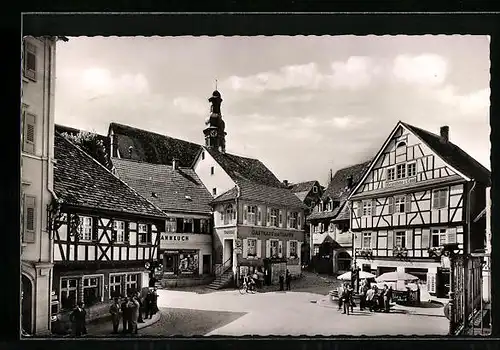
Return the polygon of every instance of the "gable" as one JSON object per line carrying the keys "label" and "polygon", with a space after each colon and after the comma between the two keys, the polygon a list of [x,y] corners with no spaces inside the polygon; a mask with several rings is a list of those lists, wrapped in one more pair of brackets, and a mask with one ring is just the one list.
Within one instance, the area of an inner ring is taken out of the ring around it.
{"label": "gable", "polygon": [[353,195],[375,191],[386,191],[392,188],[397,188],[444,181],[448,179],[452,180],[461,178],[468,181],[468,178],[449,164],[436,152],[432,149],[408,128],[400,122],[398,124],[389,137],[370,166],[368,171],[353,193]]}
{"label": "gable", "polygon": [[[227,191],[235,186],[235,183],[227,173],[205,148],[203,147],[194,162],[193,169],[201,181],[212,196],[216,197]],[[216,188],[216,196],[213,195],[213,189]],[[213,175],[212,172],[212,167],[213,169]]]}

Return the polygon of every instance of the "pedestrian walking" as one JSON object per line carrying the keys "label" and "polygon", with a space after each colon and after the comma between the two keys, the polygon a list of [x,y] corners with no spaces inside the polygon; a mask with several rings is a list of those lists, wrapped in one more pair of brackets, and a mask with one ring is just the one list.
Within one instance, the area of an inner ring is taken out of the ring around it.
{"label": "pedestrian walking", "polygon": [[138,327],[137,322],[138,324],[139,310],[139,304],[136,297],[131,297],[127,305],[127,307],[130,311],[130,313],[128,325],[129,330],[128,328],[129,333],[136,334],[138,333]]}
{"label": "pedestrian walking", "polygon": [[342,308],[343,303],[344,289],[344,284],[343,284],[337,288],[338,296],[338,310],[340,311]]}
{"label": "pedestrian walking", "polygon": [[291,275],[288,269],[286,271],[286,288],[287,290],[291,290]]}
{"label": "pedestrian walking", "polygon": [[129,303],[128,297],[124,297],[123,301],[121,305],[122,317],[123,328],[122,331],[123,333],[127,333],[128,331],[128,327],[130,316],[130,310],[128,307],[128,301]]}
{"label": "pedestrian walking", "polygon": [[138,314],[138,323],[144,323],[143,317],[144,307],[142,299],[141,301],[141,296],[139,292],[137,292],[135,298],[139,305]]}
{"label": "pedestrian walking", "polygon": [[382,295],[383,299],[383,310],[386,314],[387,313],[389,312],[390,300],[389,302],[390,294],[389,289],[387,285],[385,283]]}
{"label": "pedestrian walking", "polygon": [[70,320],[73,326],[75,336],[78,337],[87,333],[86,328],[86,309],[85,311],[83,302],[79,301],[77,304],[76,308],[74,309],[70,315]]}
{"label": "pedestrian walking", "polygon": [[369,310],[371,313],[374,309],[374,299],[376,295],[376,289],[377,287],[375,285],[371,287],[373,288],[367,290],[366,295],[366,305],[369,309]]}
{"label": "pedestrian walking", "polygon": [[119,324],[120,320],[120,310],[121,308],[118,297],[115,297],[111,306],[110,307],[109,311],[111,315],[111,319],[113,328],[113,332],[112,333],[114,334],[118,333]]}
{"label": "pedestrian walking", "polygon": [[150,319],[154,315],[159,311],[157,303],[158,299],[157,289],[155,288],[153,288],[151,296],[150,313]]}
{"label": "pedestrian walking", "polygon": [[284,278],[283,274],[280,274],[279,279],[279,281],[280,289],[278,290],[283,291],[284,289]]}

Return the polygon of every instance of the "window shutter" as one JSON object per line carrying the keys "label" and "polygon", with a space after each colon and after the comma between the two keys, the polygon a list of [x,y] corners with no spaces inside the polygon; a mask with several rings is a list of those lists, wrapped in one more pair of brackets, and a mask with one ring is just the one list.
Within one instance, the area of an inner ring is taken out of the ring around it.
{"label": "window shutter", "polygon": [[261,240],[257,240],[256,245],[257,245],[256,248],[256,254],[257,258],[261,258],[262,252],[261,253],[262,247]]}
{"label": "window shutter", "polygon": [[354,248],[361,248],[361,244],[362,234],[361,232],[355,232],[354,235]]}
{"label": "window shutter", "polygon": [[375,216],[376,214],[377,202],[374,198],[371,202],[371,216]]}
{"label": "window shutter", "polygon": [[24,223],[24,230],[23,241],[26,243],[35,243],[36,219],[36,201],[35,197],[31,196],[25,196],[25,200],[24,215],[25,218]]}
{"label": "window shutter", "polygon": [[394,232],[391,230],[388,231],[387,240],[387,248],[389,249],[393,249],[394,245]]}
{"label": "window shutter", "polygon": [[429,248],[430,240],[430,230],[428,229],[422,229],[421,247],[424,249],[428,249]]}
{"label": "window shutter", "polygon": [[290,250],[290,241],[287,241],[286,244],[286,257],[289,258],[291,257]]}
{"label": "window shutter", "polygon": [[36,116],[33,114],[25,112],[24,115],[24,122],[23,145],[23,151],[30,153],[35,153],[35,148],[36,126]]}
{"label": "window shutter", "polygon": [[266,240],[266,258],[269,258],[270,256],[270,240]]}
{"label": "window shutter", "polygon": [[394,197],[389,197],[388,200],[388,212],[389,214],[393,214],[394,212]]}
{"label": "window shutter", "polygon": [[372,233],[371,231],[371,237],[370,248],[372,249],[376,249],[377,245],[377,231],[373,231]]}
{"label": "window shutter", "polygon": [[112,226],[111,240],[112,242],[116,242],[117,236],[116,225],[115,227],[116,221],[113,221]]}
{"label": "window shutter", "polygon": [[279,227],[283,227],[283,210],[280,209],[279,212]]}
{"label": "window shutter", "polygon": [[262,210],[260,206],[258,206],[257,209],[257,223],[258,225],[262,225]]}
{"label": "window shutter", "polygon": [[267,226],[270,226],[270,209],[271,208],[267,207]]}
{"label": "window shutter", "polygon": [[411,212],[411,203],[412,201],[411,194],[407,194],[409,195],[406,195],[406,199],[405,210],[406,213]]}
{"label": "window shutter", "polygon": [[248,239],[243,239],[243,248],[242,252],[243,258],[247,258],[248,254]]}
{"label": "window shutter", "polygon": [[357,217],[362,217],[363,211],[362,213],[363,206],[362,201],[358,201],[353,203],[357,210]]}
{"label": "window shutter", "polygon": [[302,247],[302,242],[297,242],[297,256],[299,259],[299,264],[300,266],[300,261],[302,254],[301,245]]}
{"label": "window shutter", "polygon": [[406,231],[406,247],[408,250],[413,249],[413,229],[412,231],[411,229]]}
{"label": "window shutter", "polygon": [[447,243],[451,244],[456,243],[456,227],[452,227],[447,229]]}
{"label": "window shutter", "polygon": [[248,207],[245,203],[243,206],[243,224],[247,224],[248,216]]}
{"label": "window shutter", "polygon": [[302,230],[302,213],[300,212],[298,213],[297,224],[297,228],[300,230]]}
{"label": "window shutter", "polygon": [[280,239],[278,242],[278,257],[281,258],[283,257],[283,243]]}
{"label": "window shutter", "polygon": [[441,208],[446,208],[448,205],[448,188],[447,188],[442,191],[441,192]]}
{"label": "window shutter", "polygon": [[291,216],[290,213],[291,215],[290,211],[287,211],[287,222],[286,226],[287,228],[291,228],[291,221],[290,223],[291,219],[290,221]]}
{"label": "window shutter", "polygon": [[184,222],[182,218],[177,218],[176,221],[176,227],[177,231],[175,232],[182,233],[183,233],[183,226]]}
{"label": "window shutter", "polygon": [[151,224],[147,224],[146,243],[152,243],[152,229]]}
{"label": "window shutter", "polygon": [[201,233],[201,220],[199,219],[194,219],[193,222],[193,232],[196,233]]}
{"label": "window shutter", "polygon": [[99,237],[98,236],[98,218],[96,217],[90,217],[91,222],[92,226],[92,230],[91,234],[93,242],[94,241],[98,241]]}
{"label": "window shutter", "polygon": [[27,41],[24,41],[23,64],[24,72],[24,76],[36,82],[36,71],[37,67],[36,46],[32,44]]}
{"label": "window shutter", "polygon": [[432,195],[433,197],[433,207],[434,209],[439,208],[440,201],[438,200],[440,199],[439,195],[439,191],[433,191]]}

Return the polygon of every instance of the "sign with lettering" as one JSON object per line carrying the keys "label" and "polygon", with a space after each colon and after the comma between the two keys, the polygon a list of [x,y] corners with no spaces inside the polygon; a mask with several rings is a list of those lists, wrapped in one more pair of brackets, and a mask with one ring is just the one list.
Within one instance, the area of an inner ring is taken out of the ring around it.
{"label": "sign with lettering", "polygon": [[187,249],[197,247],[198,250],[201,246],[211,247],[212,243],[212,235],[208,234],[167,233],[160,233],[160,249]]}
{"label": "sign with lettering", "polygon": [[291,232],[269,231],[265,230],[253,229],[252,230],[251,234],[254,236],[261,237],[274,237],[289,238],[293,238],[295,233]]}
{"label": "sign with lettering", "polygon": [[233,235],[235,234],[235,230],[223,230],[223,234],[226,235]]}
{"label": "sign with lettering", "polygon": [[387,188],[394,187],[404,186],[416,183],[416,177],[412,177],[404,179],[390,181],[386,181],[385,187]]}
{"label": "sign with lettering", "polygon": [[176,241],[189,241],[189,236],[187,235],[175,235],[163,233],[162,232],[160,238],[161,240]]}

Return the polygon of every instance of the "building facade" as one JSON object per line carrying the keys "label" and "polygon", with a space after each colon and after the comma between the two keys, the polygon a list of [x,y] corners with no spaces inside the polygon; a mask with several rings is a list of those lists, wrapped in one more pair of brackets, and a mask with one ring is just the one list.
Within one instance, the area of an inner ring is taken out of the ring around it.
{"label": "building facade", "polygon": [[54,267],[53,289],[58,303],[58,317],[60,325],[67,323],[68,313],[80,300],[86,305],[89,319],[99,318],[108,313],[109,302],[113,297],[126,295],[149,285],[149,273],[145,264],[156,261],[160,237],[165,228],[165,215],[159,208],[136,192],[88,154],[56,132],[54,148],[56,162],[54,172],[54,188],[57,198],[51,205],[50,218],[54,239],[53,253]]}
{"label": "building facade", "polygon": [[327,188],[307,219],[308,224],[311,235],[309,243],[311,250],[311,259],[314,270],[321,273],[337,274],[342,273],[351,269],[352,261],[352,232],[350,231],[349,208],[347,204],[347,199],[352,190],[361,178],[370,163],[366,162],[338,170],[334,176],[330,175],[330,181]]}
{"label": "building facade", "polygon": [[449,259],[434,253],[447,243],[457,243],[462,253],[468,254],[484,247],[485,235],[485,220],[471,222],[485,207],[485,189],[490,183],[490,172],[449,140],[449,127],[442,127],[439,136],[403,122],[399,122],[393,130],[350,197],[351,209],[351,230],[355,233],[354,246],[356,263],[361,269],[378,275],[391,271],[402,271],[417,276],[427,287],[428,293],[446,297],[449,287]]}
{"label": "building facade", "polygon": [[21,313],[21,322],[24,332],[41,335],[50,333],[51,325],[51,308],[53,269],[52,254],[52,238],[47,229],[47,207],[54,197],[53,188],[54,97],[55,85],[55,55],[57,38],[44,38],[24,37],[23,41],[22,62],[22,79],[21,152],[21,211],[22,215],[21,228],[21,286],[22,290]]}

